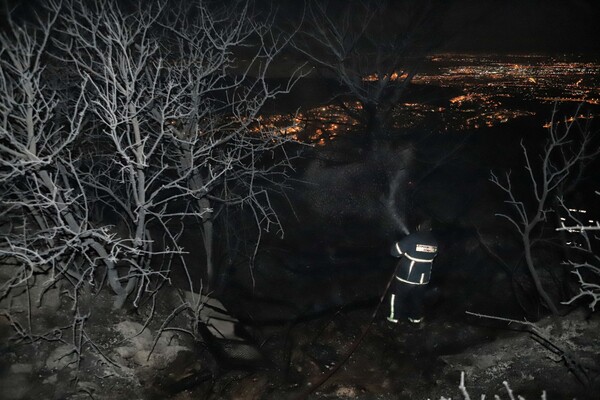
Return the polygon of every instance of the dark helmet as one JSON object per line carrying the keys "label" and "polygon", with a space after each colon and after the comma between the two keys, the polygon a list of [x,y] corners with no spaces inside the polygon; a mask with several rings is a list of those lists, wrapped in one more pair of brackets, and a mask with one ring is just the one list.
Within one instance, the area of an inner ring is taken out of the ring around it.
{"label": "dark helmet", "polygon": [[426,231],[431,231],[432,229],[432,219],[430,218],[423,218],[419,224],[418,225],[416,230],[419,231],[425,232]]}

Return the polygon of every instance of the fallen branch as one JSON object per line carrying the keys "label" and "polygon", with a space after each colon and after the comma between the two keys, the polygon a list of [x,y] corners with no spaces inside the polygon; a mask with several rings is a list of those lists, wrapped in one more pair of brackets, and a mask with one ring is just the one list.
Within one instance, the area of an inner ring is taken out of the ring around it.
{"label": "fallen branch", "polygon": [[480,318],[484,318],[522,325],[526,331],[532,334],[535,340],[547,349],[559,357],[558,361],[563,360],[567,366],[567,367],[575,376],[580,383],[586,387],[589,387],[593,380],[589,375],[587,370],[580,358],[575,355],[571,352],[566,350],[542,332],[536,324],[528,321],[521,321],[509,318],[502,317],[470,312],[466,310],[466,314]]}

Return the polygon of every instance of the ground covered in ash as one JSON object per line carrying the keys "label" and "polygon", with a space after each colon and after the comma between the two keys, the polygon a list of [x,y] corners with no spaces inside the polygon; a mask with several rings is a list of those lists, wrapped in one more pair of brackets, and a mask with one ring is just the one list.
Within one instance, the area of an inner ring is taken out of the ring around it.
{"label": "ground covered in ash", "polygon": [[[15,333],[6,318],[1,318],[2,356],[0,363],[0,387],[3,399],[285,399],[300,398],[323,399],[438,399],[442,397],[463,398],[458,386],[463,372],[467,389],[472,397],[499,395],[503,398],[510,398],[503,382],[507,381],[514,392],[528,399],[538,399],[545,390],[549,399],[596,399],[599,389],[596,369],[584,369],[590,380],[585,387],[555,350],[560,349],[576,367],[598,365],[598,357],[600,320],[579,310],[559,319],[546,318],[537,323],[540,332],[552,342],[544,343],[513,325],[511,329],[501,329],[504,324],[445,310],[428,314],[427,322],[417,327],[405,322],[392,326],[379,317],[370,325],[374,305],[340,309],[285,324],[273,323],[247,329],[265,359],[235,367],[218,363],[205,346],[176,331],[165,331],[157,338],[161,325],[152,322],[145,327],[148,306],[135,313],[110,310],[110,298],[101,296],[92,300],[97,305],[104,303],[106,307],[97,307],[85,323],[82,337],[78,336],[80,327],[75,326],[75,337],[82,339],[81,347],[68,336],[58,337],[51,331],[31,343],[8,341]],[[170,297],[165,294],[155,308],[155,321],[166,321],[170,315],[169,305],[175,306],[178,300],[174,292]],[[347,356],[367,328],[362,342],[337,372],[312,392],[307,393]],[[173,319],[169,326],[187,328],[183,320]]]}
{"label": "ground covered in ash", "polygon": [[[511,279],[489,250],[508,255],[514,245],[494,216],[503,199],[497,197],[488,180],[490,168],[517,168],[522,160],[506,155],[508,149],[519,149],[506,136],[493,131],[497,144],[477,135],[432,175],[424,168],[413,200],[434,216],[440,248],[427,294],[425,322],[417,327],[407,322],[390,325],[381,311],[373,317],[395,265],[385,250],[388,246],[375,231],[356,219],[340,220],[340,225],[304,214],[301,204],[295,210],[301,223],[284,221],[287,229],[285,239],[266,238],[251,268],[244,262],[226,271],[226,283],[214,294],[240,322],[240,334],[257,353],[227,348],[228,343],[213,343],[194,330],[194,316],[181,308],[182,302],[195,300],[184,285],[166,286],[136,308],[113,310],[111,292],[80,293],[78,314],[74,316],[71,300],[61,286],[46,290],[40,307],[36,303],[44,277],[38,277],[35,285],[0,304],[11,312],[0,315],[0,399],[17,399],[415,399],[466,398],[464,390],[473,398],[509,398],[520,395],[529,400],[541,398],[545,391],[547,399],[597,399],[600,392],[600,320],[598,314],[588,313],[584,303],[560,318],[549,317],[536,298],[528,295],[521,276],[513,275]],[[535,326],[475,316],[466,312],[535,322]],[[445,145],[430,146],[424,141],[422,149],[438,149]],[[1,267],[0,273],[10,274],[11,266]],[[460,390],[462,373],[466,389]],[[420,158],[432,158],[424,151]],[[553,276],[543,275],[547,283]]]}
{"label": "ground covered in ash", "polygon": [[[3,399],[303,399],[418,399],[465,398],[459,387],[462,372],[470,398],[494,398],[511,399],[505,381],[513,392],[527,399],[540,399],[545,390],[548,399],[596,399],[600,391],[599,318],[582,307],[561,318],[543,317],[536,323],[537,335],[525,331],[523,325],[469,315],[466,311],[524,320],[526,316],[515,300],[510,284],[500,268],[489,261],[480,241],[491,240],[485,233],[454,229],[438,232],[441,250],[426,300],[426,320],[418,326],[403,321],[395,326],[388,323],[382,309],[373,317],[394,266],[386,258],[360,251],[322,254],[272,242],[258,253],[254,270],[243,264],[229,271],[229,284],[218,296],[243,328],[239,333],[261,356],[248,358],[246,351],[234,350],[227,359],[199,334],[195,339],[183,330],[193,329],[193,316],[178,310],[184,300],[194,301],[192,294],[184,290],[165,286],[153,301],[146,301],[136,308],[113,311],[110,291],[80,296],[80,319],[74,320],[70,300],[59,296],[59,287],[46,293],[41,308],[31,303],[33,335],[24,335],[28,327],[26,293],[12,299],[12,319],[0,316],[0,389]],[[216,344],[223,350],[228,343]],[[32,287],[31,298],[38,297]],[[342,363],[332,376],[328,375]]]}

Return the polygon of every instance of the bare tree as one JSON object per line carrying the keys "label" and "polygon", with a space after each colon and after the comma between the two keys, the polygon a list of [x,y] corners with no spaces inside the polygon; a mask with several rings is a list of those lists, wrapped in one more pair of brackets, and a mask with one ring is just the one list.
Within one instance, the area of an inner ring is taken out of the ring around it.
{"label": "bare tree", "polygon": [[[589,307],[593,312],[600,299],[600,256],[594,251],[594,242],[599,239],[596,232],[600,230],[600,224],[598,221],[590,220],[585,210],[570,208],[565,204],[563,199],[559,199],[562,210],[562,219],[561,226],[555,229],[559,231],[567,232],[572,236],[578,237],[565,244],[571,248],[575,254],[571,259],[566,261],[566,264],[572,268],[572,273],[576,275],[579,287],[579,292],[564,304],[573,304],[581,298],[585,298],[589,299]],[[600,195],[600,191],[596,191],[596,195]]]}
{"label": "bare tree", "polygon": [[[291,87],[298,77],[277,88],[267,83],[266,72],[288,39],[272,35],[268,21],[250,16],[248,3],[237,4],[235,8],[213,7],[199,0],[192,9],[166,8],[166,2],[139,3],[137,9],[116,0],[94,2],[47,1],[47,15],[29,26],[11,21],[0,33],[0,170],[0,294],[1,314],[13,326],[18,338],[32,342],[40,339],[61,341],[69,346],[67,357],[73,355],[79,368],[83,350],[90,349],[113,366],[86,331],[85,324],[95,305],[89,302],[89,312],[83,312],[82,293],[100,290],[106,281],[115,294],[114,307],[122,307],[128,299],[137,307],[143,297],[153,296],[168,278],[171,261],[178,256],[186,268],[185,250],[178,241],[187,223],[202,223],[208,277],[213,277],[213,225],[223,208],[245,208],[259,239],[263,229],[282,228],[271,204],[271,192],[280,188],[290,162],[285,145],[291,139],[261,125],[259,115],[265,103]],[[59,308],[66,301],[73,309],[71,324],[52,327],[50,333],[35,333],[31,299],[35,297],[39,306],[48,290],[58,288]],[[200,292],[174,309],[162,327],[184,309],[189,312],[193,334],[206,317],[202,311],[207,298],[202,292],[204,282],[195,283],[188,274],[191,292]],[[108,225],[107,219],[93,215],[100,209],[107,210],[124,230]],[[26,321],[14,316],[14,299],[25,303]],[[250,60],[240,61],[240,54],[251,54]],[[70,79],[61,87],[63,77]]]}
{"label": "bare tree", "polygon": [[[119,296],[118,306],[122,305],[128,295],[137,288],[136,304],[143,292],[148,289],[153,276],[166,277],[161,271],[152,271],[148,263],[154,252],[148,224],[152,210],[153,195],[158,195],[155,181],[167,168],[153,168],[154,156],[163,151],[165,144],[162,138],[166,135],[165,128],[149,119],[149,109],[159,102],[159,107],[173,108],[180,99],[173,82],[163,83],[168,93],[162,97],[162,60],[156,56],[160,46],[150,31],[161,11],[160,6],[154,5],[141,9],[135,14],[126,14],[113,2],[93,2],[88,5],[78,2],[61,4],[50,2],[51,11],[59,15],[59,35],[55,41],[55,46],[70,57],[59,60],[71,64],[76,70],[84,86],[83,96],[90,107],[89,135],[98,135],[98,149],[92,149],[93,156],[85,160],[90,166],[77,171],[78,176],[99,200],[110,204],[130,231],[118,238],[121,244],[119,262],[128,266],[128,273],[116,280],[125,282],[123,294]],[[93,154],[98,150],[103,150],[102,154]],[[148,170],[158,171],[151,175]]]}
{"label": "bare tree", "polygon": [[[307,7],[304,27],[294,41],[295,48],[310,60],[327,77],[336,80],[343,89],[335,98],[351,117],[359,121],[373,137],[377,137],[390,127],[390,118],[393,107],[397,105],[406,88],[416,73],[419,62],[426,50],[418,41],[430,10],[429,3],[420,5],[410,4],[404,5],[402,12],[387,13],[389,7],[399,5],[386,2],[354,2],[342,4],[330,1],[325,2],[309,1]],[[345,100],[359,101],[359,107],[349,106]]]}
{"label": "bare tree", "polygon": [[497,213],[496,215],[509,221],[515,228],[519,235],[525,257],[525,262],[538,294],[554,315],[558,315],[559,311],[551,297],[545,289],[539,274],[534,255],[535,246],[540,242],[539,235],[544,226],[551,223],[548,215],[559,210],[554,210],[555,198],[562,195],[560,189],[565,187],[566,181],[574,178],[574,171],[579,171],[579,165],[586,162],[599,154],[599,150],[592,146],[593,133],[588,126],[580,124],[579,118],[567,119],[560,121],[555,119],[557,112],[555,107],[548,130],[549,136],[540,156],[540,162],[536,162],[531,153],[521,141],[521,146],[525,161],[525,170],[528,181],[526,186],[530,193],[520,193],[513,185],[513,179],[509,171],[503,180],[492,172],[491,181],[503,191],[509,199],[505,201],[512,213]]}
{"label": "bare tree", "polygon": [[[1,243],[0,256],[17,264],[20,269],[2,284],[2,298],[37,274],[48,274],[46,289],[63,279],[72,283],[74,300],[84,285],[101,286],[105,279],[116,294],[115,306],[120,308],[135,290],[134,305],[168,276],[170,260],[185,253],[178,240],[188,217],[202,221],[208,277],[213,276],[213,221],[222,207],[244,207],[250,210],[259,231],[280,225],[272,207],[268,187],[278,188],[289,162],[284,145],[289,139],[261,126],[258,115],[267,100],[290,89],[297,77],[293,77],[284,87],[269,87],[265,72],[288,40],[272,35],[268,18],[262,22],[249,16],[249,5],[240,2],[236,9],[212,8],[200,1],[180,13],[165,9],[164,1],[126,11],[119,2],[47,2],[48,18],[28,27],[11,22],[0,38],[2,44],[0,86],[4,94],[0,102],[0,182],[3,190],[1,219],[12,222]],[[109,209],[127,229],[120,232],[92,214],[100,208]],[[76,79],[58,92],[56,73]],[[245,63],[238,62],[240,48],[253,55]],[[164,266],[151,265],[152,257],[162,256]],[[163,235],[164,248],[155,247],[156,235]],[[58,60],[49,71],[49,60]]]}
{"label": "bare tree", "polygon": [[124,292],[115,276],[115,263],[118,245],[107,230],[90,225],[88,217],[88,200],[76,170],[77,164],[71,152],[82,126],[83,116],[88,106],[81,87],[68,113],[59,115],[57,111],[62,100],[56,93],[48,88],[44,61],[49,40],[58,15],[52,12],[46,19],[40,18],[32,25],[17,24],[9,17],[8,29],[0,34],[2,49],[0,60],[0,88],[3,94],[0,99],[0,182],[2,186],[2,211],[0,218],[9,220],[14,223],[2,240],[0,257],[12,259],[18,268],[2,286],[1,298],[9,295],[12,289],[28,285],[35,274],[45,274],[46,278],[38,303],[46,290],[62,280],[69,281],[74,289],[72,293],[76,306],[78,289],[87,282],[95,283],[97,266],[104,265],[116,294]]}
{"label": "bare tree", "polygon": [[[290,142],[290,138],[280,134],[280,129],[262,126],[260,114],[266,102],[283,93],[287,93],[301,76],[300,69],[293,71],[290,79],[281,87],[268,84],[267,73],[276,57],[288,43],[289,37],[273,36],[272,15],[261,18],[251,14],[248,3],[242,3],[232,6],[208,9],[202,2],[194,14],[199,16],[195,20],[179,19],[183,25],[175,32],[178,53],[187,55],[179,60],[182,68],[177,68],[178,80],[188,83],[191,89],[187,94],[189,108],[183,119],[172,126],[179,151],[177,164],[180,177],[186,174],[187,186],[193,197],[191,205],[196,211],[210,210],[201,216],[203,236],[209,285],[215,274],[213,255],[214,239],[214,224],[221,215],[221,223],[225,217],[224,208],[247,208],[253,216],[259,237],[262,229],[281,228],[278,218],[271,205],[270,194],[266,187],[277,188],[287,175],[290,160],[283,145]],[[246,61],[237,68],[231,55],[244,46]],[[230,18],[232,11],[238,18]],[[174,24],[168,24],[167,28],[171,30]]]}
{"label": "bare tree", "polygon": [[[229,8],[213,8],[201,0],[177,13],[176,8],[166,9],[163,1],[128,12],[115,0],[87,5],[70,1],[62,8],[60,24],[62,37],[55,43],[62,51],[62,60],[71,63],[86,84],[85,97],[89,103],[93,119],[92,133],[106,152],[100,157],[92,157],[89,170],[82,179],[95,190],[99,199],[124,221],[129,229],[128,244],[121,259],[129,264],[128,287],[137,287],[139,292],[159,271],[152,272],[150,261],[155,254],[167,256],[184,252],[177,243],[183,224],[172,224],[192,216],[202,222],[208,280],[214,276],[213,257],[213,224],[219,205],[247,205],[255,216],[257,225],[262,229],[279,222],[270,205],[268,193],[261,184],[283,173],[280,167],[288,164],[285,154],[278,160],[266,162],[266,158],[290,140],[258,126],[258,115],[266,101],[290,89],[295,77],[284,87],[270,87],[266,81],[266,71],[286,41],[272,36],[267,23],[254,22],[245,3]],[[166,237],[169,248],[153,249],[153,229],[159,228]],[[241,48],[254,49],[250,59],[241,66],[235,56]],[[58,4],[52,3],[53,11],[61,9]]]}

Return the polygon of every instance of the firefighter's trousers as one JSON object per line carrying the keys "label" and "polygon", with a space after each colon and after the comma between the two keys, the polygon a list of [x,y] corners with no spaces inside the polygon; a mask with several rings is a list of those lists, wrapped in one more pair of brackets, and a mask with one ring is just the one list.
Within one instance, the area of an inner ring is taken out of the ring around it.
{"label": "firefighter's trousers", "polygon": [[411,319],[413,322],[421,320],[423,316],[423,304],[427,285],[421,285],[405,283],[394,279],[391,285],[387,300],[387,309],[386,318],[391,322],[397,322],[400,320]]}

